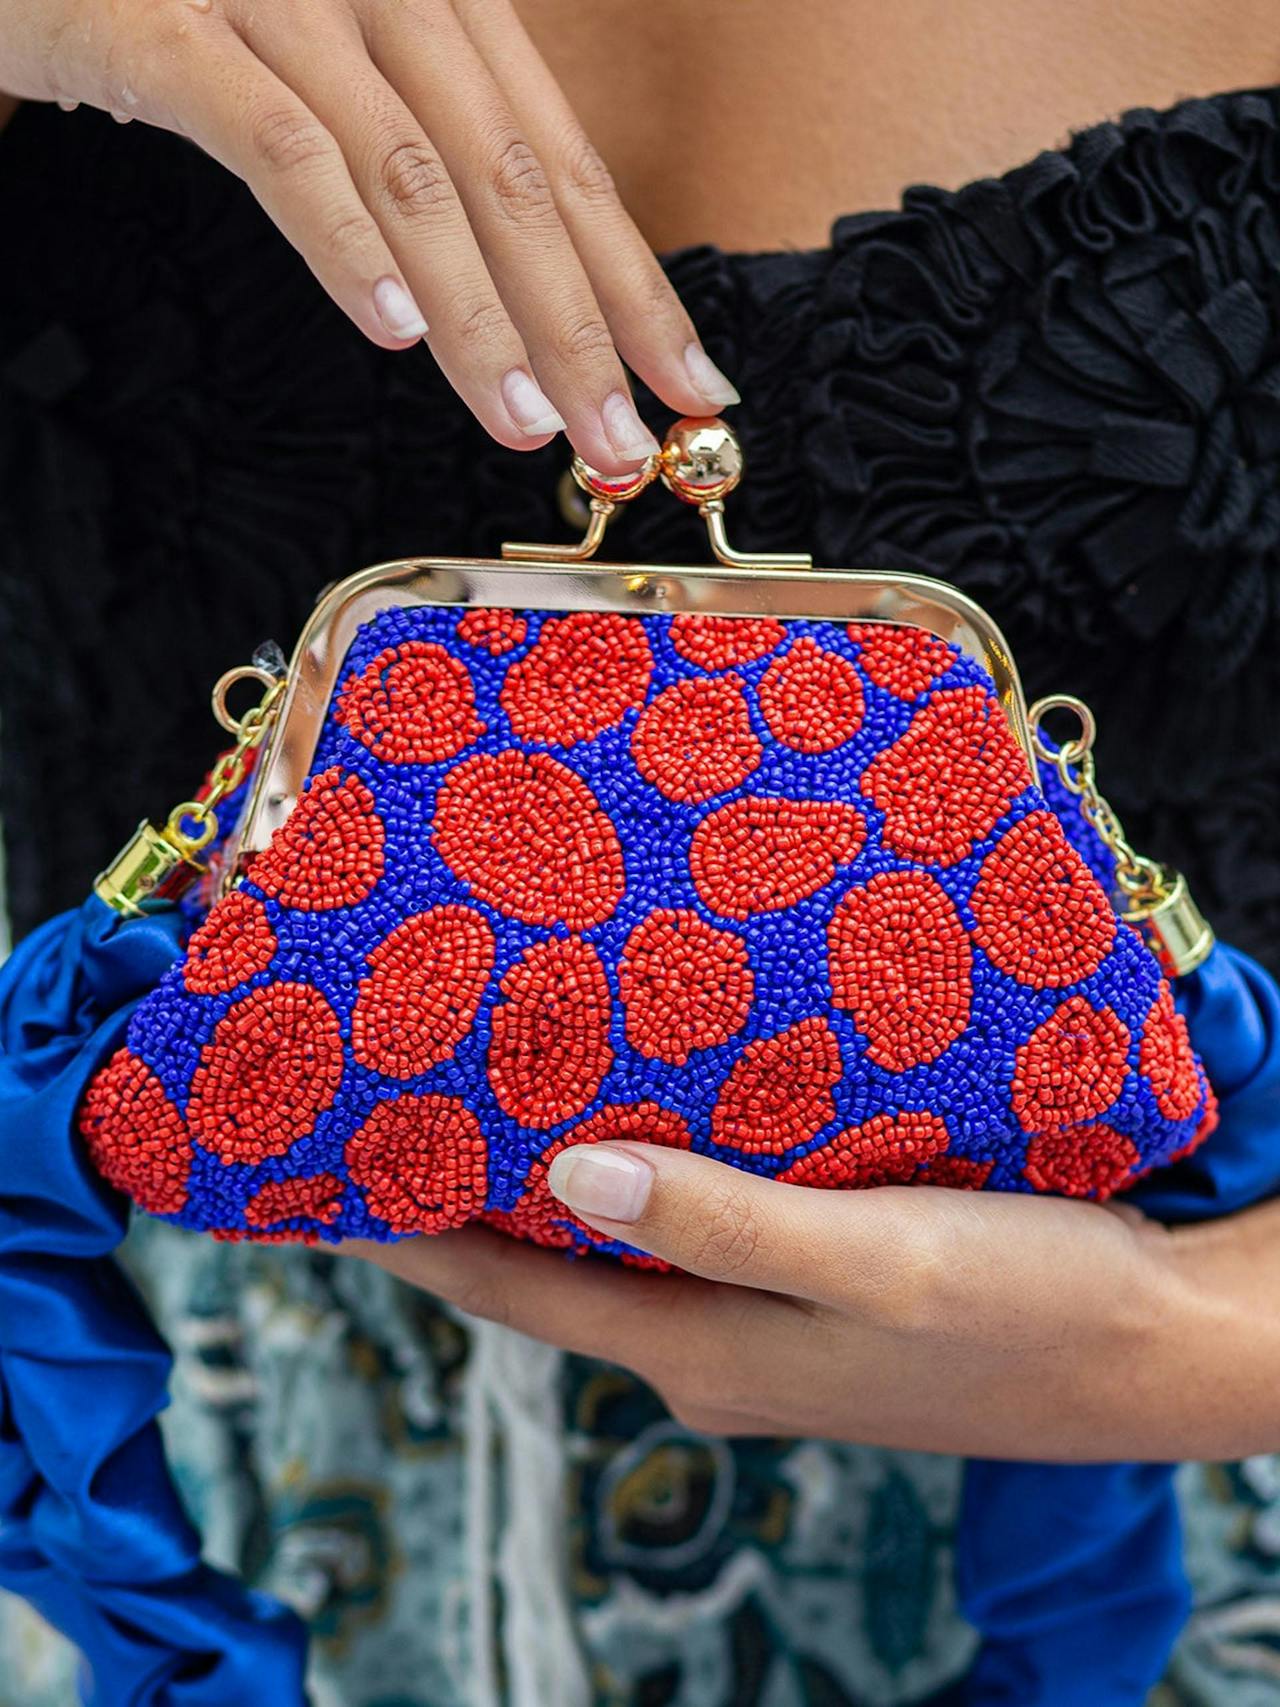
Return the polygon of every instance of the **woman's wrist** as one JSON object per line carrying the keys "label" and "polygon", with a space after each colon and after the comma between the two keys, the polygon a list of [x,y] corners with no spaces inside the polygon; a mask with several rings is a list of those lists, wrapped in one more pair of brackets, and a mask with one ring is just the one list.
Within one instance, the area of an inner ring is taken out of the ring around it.
{"label": "woman's wrist", "polygon": [[921,1216],[934,1247],[911,1310],[897,1320],[886,1359],[899,1369],[917,1366],[916,1417],[895,1416],[880,1443],[983,1457],[1084,1463],[1241,1455],[1225,1441],[1241,1433],[1230,1401],[1212,1402],[1241,1363],[1242,1317],[1230,1289],[1213,1284],[1181,1237],[1130,1209],[1048,1199],[929,1193],[931,1214]]}
{"label": "woman's wrist", "polygon": [[1156,1368],[1162,1371],[1164,1403],[1151,1417],[1153,1446],[1148,1455],[1165,1458],[1234,1459],[1275,1450],[1280,1439],[1280,1328],[1274,1304],[1280,1293],[1280,1202],[1270,1202],[1225,1219],[1147,1235],[1158,1254],[1152,1256],[1152,1277],[1168,1301],[1168,1320],[1162,1327]]}
{"label": "woman's wrist", "polygon": [[1213,1427],[1200,1392],[1213,1389],[1224,1376],[1217,1363],[1224,1347],[1224,1302],[1205,1284],[1193,1254],[1182,1245],[1183,1233],[1147,1222],[1124,1208],[1112,1212],[1124,1217],[1132,1234],[1132,1259],[1116,1272],[1103,1271],[1098,1278],[1105,1297],[1095,1298],[1095,1314],[1080,1313],[1085,1340],[1096,1335],[1097,1358],[1082,1357],[1077,1392],[1058,1396],[1065,1414],[1074,1417],[1073,1458],[1118,1461],[1134,1458],[1163,1462],[1217,1454],[1203,1450]]}

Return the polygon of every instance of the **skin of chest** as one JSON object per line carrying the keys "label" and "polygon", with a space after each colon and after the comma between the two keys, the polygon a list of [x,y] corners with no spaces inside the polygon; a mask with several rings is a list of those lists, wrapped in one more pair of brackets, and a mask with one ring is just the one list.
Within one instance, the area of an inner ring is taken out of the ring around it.
{"label": "skin of chest", "polygon": [[658,251],[707,240],[733,250],[825,244],[832,219],[841,213],[896,206],[905,185],[923,181],[949,188],[1004,171],[1068,139],[1069,133],[1135,106],[1165,107],[1188,95],[1265,85],[1280,78],[1280,35],[1266,0],[1239,0],[1226,10],[1202,0],[1170,6],[1163,0],[1140,0],[1121,9],[1101,0],[1062,7],[1058,0],[904,0],[890,8],[878,0],[734,0],[700,24],[678,0],[656,0],[641,9],[609,0],[584,8],[574,0],[517,0],[521,17],[611,169],[632,215]]}

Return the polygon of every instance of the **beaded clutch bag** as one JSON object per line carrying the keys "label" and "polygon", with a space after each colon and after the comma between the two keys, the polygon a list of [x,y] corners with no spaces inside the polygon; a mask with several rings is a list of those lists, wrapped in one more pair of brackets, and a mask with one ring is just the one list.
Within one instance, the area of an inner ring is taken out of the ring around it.
{"label": "beaded clutch bag", "polygon": [[[549,1160],[566,1145],[622,1136],[693,1148],[784,1181],[835,1188],[893,1182],[1104,1196],[1192,1147],[1214,1125],[1214,1100],[1166,981],[1200,961],[1213,940],[1175,875],[1133,853],[1092,778],[1092,721],[1078,701],[1044,701],[1028,713],[1008,650],[985,613],[953,589],[923,577],[812,570],[806,558],[739,555],[725,537],[724,499],[741,472],[735,440],[721,422],[680,422],[653,466],[625,482],[574,469],[591,502],[589,531],[579,547],[505,546],[501,561],[415,560],[364,570],[323,597],[288,668],[230,672],[214,701],[237,740],[200,800],[179,806],[163,829],[144,824],[97,890],[124,913],[173,896],[193,876],[220,892],[172,973],[134,1012],[125,1047],[97,1074],[80,1109],[81,1130],[100,1171],[146,1210],[224,1238],[389,1240],[480,1219],[545,1244],[624,1250],[573,1220],[545,1186]],[[656,475],[707,518],[717,565],[702,569],[589,563],[611,514]],[[246,674],[266,689],[262,703],[237,723],[225,711],[229,683]],[[1055,747],[1040,726],[1053,705],[1076,711],[1081,732]],[[220,812],[243,795],[236,825],[211,861]]]}

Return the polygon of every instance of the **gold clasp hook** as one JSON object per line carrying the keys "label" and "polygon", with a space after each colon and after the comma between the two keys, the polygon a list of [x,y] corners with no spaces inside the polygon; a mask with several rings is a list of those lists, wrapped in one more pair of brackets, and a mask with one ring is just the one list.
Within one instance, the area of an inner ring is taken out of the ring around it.
{"label": "gold clasp hook", "polygon": [[639,469],[628,475],[610,476],[600,474],[575,455],[570,470],[573,480],[588,495],[589,515],[586,531],[579,543],[570,545],[529,542],[503,542],[500,556],[507,561],[543,562],[580,562],[592,558],[603,541],[607,525],[622,504],[634,498],[658,476],[658,458],[651,455]]}
{"label": "gold clasp hook", "polygon": [[659,460],[661,480],[678,499],[698,509],[707,526],[711,550],[718,561],[731,568],[811,569],[813,559],[809,553],[740,552],[727,540],[724,498],[740,484],[744,468],[743,452],[735,432],[720,418],[682,418],[667,433]]}
{"label": "gold clasp hook", "polygon": [[[719,562],[734,569],[811,569],[812,557],[806,553],[739,552],[727,539],[724,498],[740,483],[745,465],[740,442],[733,431],[722,419],[685,417],[675,422],[667,433],[661,452],[628,476],[604,476],[575,456],[571,470],[574,481],[588,495],[590,514],[586,531],[579,543],[570,546],[510,541],[501,545],[501,558],[511,561],[579,563],[592,557],[603,541],[607,524],[621,505],[632,500],[657,478],[680,500],[698,509],[707,526],[711,552]],[[642,582],[646,565],[623,565]]]}

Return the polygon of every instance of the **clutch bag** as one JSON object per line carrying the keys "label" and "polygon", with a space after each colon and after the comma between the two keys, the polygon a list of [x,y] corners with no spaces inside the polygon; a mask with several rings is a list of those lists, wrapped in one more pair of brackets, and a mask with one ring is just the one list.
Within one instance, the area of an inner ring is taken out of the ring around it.
{"label": "clutch bag", "polygon": [[[170,902],[191,882],[206,899],[182,960],[133,1013],[125,1045],[91,1081],[78,1120],[98,1169],[145,1210],[225,1239],[388,1240],[483,1220],[535,1242],[645,1258],[577,1223],[546,1188],[548,1162],[564,1146],[619,1137],[693,1149],[785,1182],[836,1189],[894,1182],[1105,1197],[1202,1140],[1215,1123],[1214,1097],[1173,1002],[1169,979],[1199,963],[1213,940],[1177,875],[1135,853],[1096,786],[1088,709],[1062,696],[1027,709],[1010,651],[988,615],[950,585],[921,576],[813,569],[805,557],[739,553],[726,537],[725,500],[742,473],[737,441],[721,421],[681,421],[637,476],[610,481],[576,463],[589,523],[578,546],[507,545],[498,560],[414,559],[365,569],[323,595],[286,670],[272,659],[222,679],[214,706],[236,739],[200,797],[140,830],[97,887],[123,913]],[[716,561],[709,568],[595,562],[610,516],[657,479],[704,515]],[[237,720],[226,704],[247,676],[262,700]],[[1055,745],[1045,720],[1068,712],[1077,732]]]}

